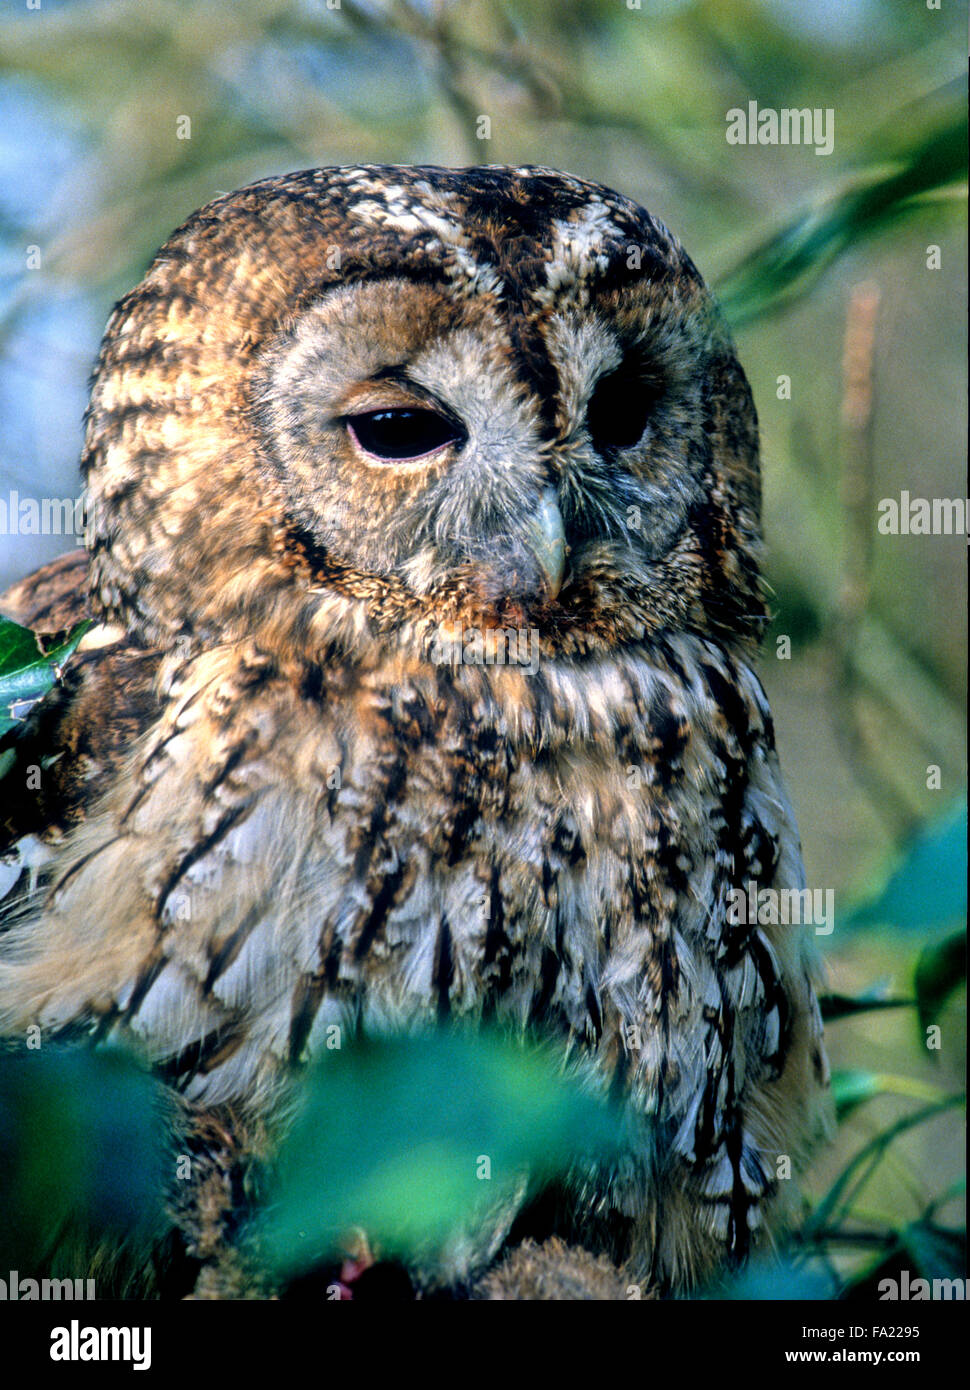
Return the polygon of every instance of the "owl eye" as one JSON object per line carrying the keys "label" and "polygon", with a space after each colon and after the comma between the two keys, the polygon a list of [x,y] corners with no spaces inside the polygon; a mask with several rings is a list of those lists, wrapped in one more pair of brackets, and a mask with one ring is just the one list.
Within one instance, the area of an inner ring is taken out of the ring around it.
{"label": "owl eye", "polygon": [[599,452],[629,448],[638,443],[643,434],[659,394],[658,384],[645,379],[642,375],[627,370],[617,372],[600,380],[587,405],[587,427],[594,446]]}
{"label": "owl eye", "polygon": [[450,422],[433,410],[413,408],[391,408],[346,417],[347,429],[360,448],[369,454],[388,461],[406,461],[422,457],[462,438],[461,432]]}

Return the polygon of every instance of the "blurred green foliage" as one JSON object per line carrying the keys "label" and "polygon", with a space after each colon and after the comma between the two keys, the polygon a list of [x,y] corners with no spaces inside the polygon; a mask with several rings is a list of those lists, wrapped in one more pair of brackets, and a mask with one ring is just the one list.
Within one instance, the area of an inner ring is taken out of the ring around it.
{"label": "blurred green foliage", "polygon": [[579,1160],[604,1161],[616,1152],[623,1126],[621,1114],[565,1079],[552,1050],[519,1045],[487,1032],[471,1035],[442,1031],[397,1038],[365,1039],[322,1055],[306,1078],[298,1116],[279,1157],[277,1186],[265,1230],[267,1248],[284,1271],[307,1267],[338,1247],[341,1234],[358,1227],[386,1254],[407,1255],[442,1247],[460,1231],[488,1221],[488,1211],[513,1199],[526,1174],[531,1187],[564,1173]]}
{"label": "blurred green foliage", "polygon": [[905,847],[887,880],[880,890],[852,911],[845,924],[848,930],[889,926],[904,932],[925,932],[967,921],[967,800],[962,799],[949,808],[944,816],[920,828]]}
{"label": "blurred green foliage", "polygon": [[[966,551],[963,537],[876,537],[874,507],[879,497],[964,495],[965,62],[962,7],[932,11],[906,0],[809,6],[794,0],[669,0],[635,9],[616,0],[344,0],[335,10],[315,0],[80,0],[0,15],[0,100],[36,104],[51,134],[73,141],[76,158],[47,165],[42,125],[32,164],[42,171],[43,197],[0,199],[0,386],[29,360],[38,380],[49,361],[32,316],[43,306],[79,294],[100,322],[172,228],[215,193],[288,168],[357,162],[544,163],[604,181],[640,200],[672,226],[723,299],[762,415],[768,579],[775,613],[763,663],[786,776],[799,813],[810,883],[830,885],[855,906],[826,942],[826,1010],[841,1128],[808,1187],[804,1227],[778,1263],[755,1266],[719,1297],[808,1297],[871,1291],[875,1277],[908,1259],[930,1274],[955,1267],[964,1248],[962,1183],[965,936],[954,928],[965,909],[965,781]],[[364,1208],[387,1215],[386,1193],[420,1181],[407,1159],[424,1144],[436,1183],[421,1187],[420,1231],[451,1220],[464,1197],[448,1166],[486,1131],[494,1143],[517,1070],[486,1053],[461,1059],[467,1077],[498,1076],[448,1122],[432,1103],[407,1112],[408,1065],[426,1100],[429,1061],[403,1047],[381,1081],[366,1053],[318,1075],[311,1098],[322,1127],[290,1151],[278,1230],[321,1229]],[[763,106],[833,108],[837,142],[830,158],[799,147],[727,147],[724,113],[754,98]],[[50,678],[55,652],[39,660],[26,647],[7,656],[33,683],[6,698],[7,722]],[[86,327],[60,348],[55,373],[80,390],[97,344]],[[330,1128],[327,1109],[357,1086],[369,1097],[361,1124],[341,1135]],[[56,442],[60,471],[49,491],[74,491],[77,431]],[[1,456],[0,469],[36,477],[35,460]],[[23,1124],[57,1128],[57,1111],[34,1107]],[[42,247],[42,270],[22,272],[25,246]],[[572,1141],[566,1100],[553,1152]],[[926,1048],[926,1028],[941,1027],[942,1048]],[[51,453],[46,411],[37,456]],[[929,270],[929,247],[940,247],[942,273]],[[177,138],[181,117],[191,118],[191,139]],[[552,1095],[526,1066],[538,1098]]]}
{"label": "blurred green foliage", "polygon": [[881,143],[875,141],[868,161],[845,177],[841,188],[826,197],[817,210],[802,211],[793,222],[752,251],[718,286],[720,301],[730,320],[738,327],[765,315],[779,313],[809,291],[835,259],[926,204],[927,198],[944,196],[966,182],[968,163],[966,133],[966,81],[952,81],[907,109],[901,133],[896,123]]}
{"label": "blurred green foliage", "polygon": [[[25,1277],[47,1273],[58,1247],[65,1243],[91,1251],[101,1243],[116,1245],[139,1237],[147,1240],[162,1228],[163,1171],[166,1148],[165,1111],[161,1087],[129,1058],[118,1052],[67,1051],[45,1043],[42,1049],[0,1053],[0,1188],[3,1216],[0,1222],[0,1270],[18,1269]],[[70,1277],[84,1277],[90,1270],[74,1267]],[[60,1278],[69,1272],[60,1264]]]}
{"label": "blurred green foliage", "polygon": [[914,975],[914,984],[917,1000],[919,1028],[924,1035],[927,1028],[935,1024],[951,996],[962,984],[965,988],[967,975],[967,939],[965,930],[960,930],[923,949],[916,963]]}

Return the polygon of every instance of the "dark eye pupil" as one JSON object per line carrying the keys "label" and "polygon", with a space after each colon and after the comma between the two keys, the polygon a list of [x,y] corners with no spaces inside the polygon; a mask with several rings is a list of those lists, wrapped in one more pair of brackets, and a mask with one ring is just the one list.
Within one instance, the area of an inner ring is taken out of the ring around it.
{"label": "dark eye pupil", "polygon": [[348,428],[363,450],[382,459],[403,460],[421,457],[460,437],[455,427],[433,410],[394,408],[365,413],[348,417],[347,422]]}
{"label": "dark eye pupil", "polygon": [[643,434],[658,396],[658,387],[641,376],[622,371],[602,379],[597,385],[587,406],[587,427],[596,450],[629,448],[636,444]]}

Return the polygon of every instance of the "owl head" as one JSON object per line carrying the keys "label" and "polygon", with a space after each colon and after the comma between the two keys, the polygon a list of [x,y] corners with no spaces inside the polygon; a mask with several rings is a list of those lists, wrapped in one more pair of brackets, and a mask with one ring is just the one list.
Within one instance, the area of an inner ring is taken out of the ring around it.
{"label": "owl head", "polygon": [[177,230],[109,321],[94,380],[84,454],[94,609],[161,647],[256,638],[264,650],[311,664],[332,656],[365,662],[391,647],[415,656],[456,629],[527,628],[537,634],[543,656],[578,661],[689,629],[735,644],[756,641],[764,615],[758,579],[759,479],[757,424],[749,388],[717,310],[693,264],[670,233],[644,209],[603,187],[542,168],[369,167],[311,170],[260,182],[208,204]]}

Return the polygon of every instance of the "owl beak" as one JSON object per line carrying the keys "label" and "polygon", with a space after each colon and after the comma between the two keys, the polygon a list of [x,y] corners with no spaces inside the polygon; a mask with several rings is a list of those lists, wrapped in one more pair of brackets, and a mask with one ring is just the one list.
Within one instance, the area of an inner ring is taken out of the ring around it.
{"label": "owl beak", "polygon": [[525,542],[540,567],[545,583],[547,600],[552,601],[557,597],[561,589],[565,570],[566,554],[566,542],[562,516],[559,508],[557,494],[551,486],[543,491],[537,511],[526,521]]}

